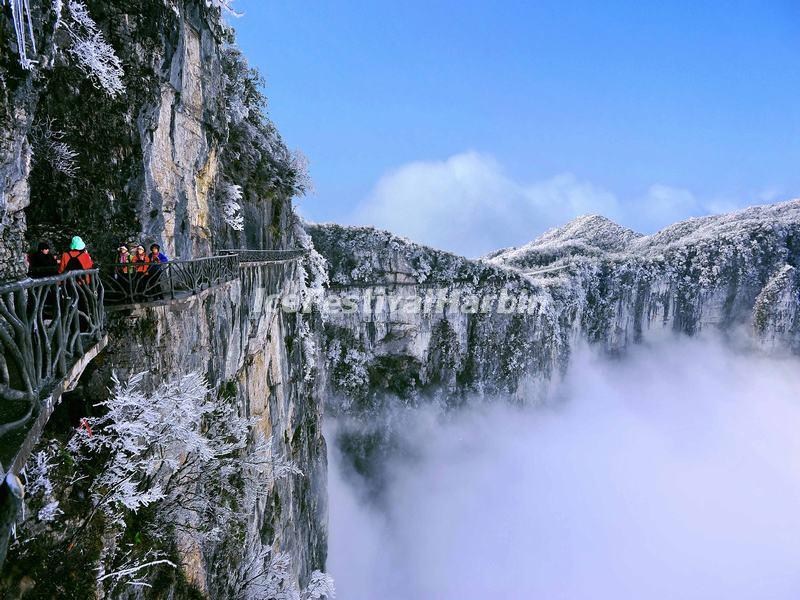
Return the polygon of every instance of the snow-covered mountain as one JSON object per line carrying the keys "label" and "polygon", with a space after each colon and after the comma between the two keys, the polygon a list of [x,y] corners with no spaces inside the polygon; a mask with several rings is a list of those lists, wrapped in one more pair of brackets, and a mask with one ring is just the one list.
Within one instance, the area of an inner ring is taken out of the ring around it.
{"label": "snow-covered mountain", "polygon": [[604,253],[624,251],[632,241],[643,236],[600,215],[587,215],[578,217],[564,226],[552,229],[529,243],[517,248],[508,248],[490,254],[486,258],[495,262],[524,269],[546,266],[561,259],[573,256],[598,256]]}
{"label": "snow-covered mountain", "polygon": [[[370,228],[333,225],[308,225],[315,246],[327,259],[332,292],[357,297],[362,309],[351,313],[332,311],[326,317],[324,344],[332,390],[341,400],[339,408],[371,407],[391,396],[412,402],[428,393],[454,401],[468,394],[510,394],[522,401],[531,399],[565,367],[576,344],[589,343],[613,353],[657,335],[711,332],[732,335],[744,332],[751,343],[775,351],[800,352],[800,334],[796,308],[800,283],[796,269],[800,254],[800,201],[795,200],[721,215],[689,219],[646,237],[598,216],[583,216],[518,248],[504,249],[475,262]],[[433,299],[445,295],[451,302],[436,304]],[[419,303],[421,310],[408,310]]]}

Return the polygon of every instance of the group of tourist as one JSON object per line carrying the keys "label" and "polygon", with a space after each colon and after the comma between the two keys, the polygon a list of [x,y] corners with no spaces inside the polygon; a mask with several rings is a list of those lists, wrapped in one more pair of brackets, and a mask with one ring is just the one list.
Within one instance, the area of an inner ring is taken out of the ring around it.
{"label": "group of tourist", "polygon": [[132,292],[135,299],[139,300],[163,298],[163,291],[161,285],[161,264],[168,262],[168,258],[161,250],[160,246],[154,243],[150,247],[150,254],[146,253],[144,246],[132,244],[128,246],[121,244],[117,251],[117,257],[115,278],[127,278],[132,281]]}
{"label": "group of tourist", "polygon": [[[157,264],[168,262],[168,258],[161,250],[159,244],[151,244],[149,254],[146,253],[144,246],[140,245],[133,245],[127,246],[124,244],[117,249],[117,265],[133,264],[137,264],[131,272],[148,273],[150,270],[159,271],[146,265]],[[129,272],[127,267],[120,267],[119,271],[125,273]]]}
{"label": "group of tourist", "polygon": [[[130,280],[130,289],[135,299],[139,300],[163,297],[160,282],[162,263],[168,262],[168,257],[162,252],[159,244],[155,243],[150,246],[150,254],[146,253],[144,246],[136,244],[121,244],[117,250],[116,263],[114,267],[114,280]],[[48,243],[41,241],[36,251],[28,255],[28,275],[32,278],[42,278],[72,271],[88,270],[94,268],[94,262],[86,249],[86,245],[80,236],[74,236],[71,241],[69,250],[63,252],[58,259],[52,252]]]}
{"label": "group of tourist", "polygon": [[93,269],[93,262],[89,254],[86,250],[86,245],[78,235],[71,239],[70,249],[61,254],[60,259],[53,255],[49,245],[45,242],[40,243],[36,252],[28,255],[28,275],[32,278],[42,278],[70,271]]}

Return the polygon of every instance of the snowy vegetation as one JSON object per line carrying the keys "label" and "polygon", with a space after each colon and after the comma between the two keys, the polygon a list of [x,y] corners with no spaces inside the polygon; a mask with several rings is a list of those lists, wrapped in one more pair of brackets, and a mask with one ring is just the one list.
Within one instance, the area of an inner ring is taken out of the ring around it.
{"label": "snowy vegetation", "polygon": [[[27,467],[27,513],[18,528],[19,536],[15,550],[24,559],[26,554],[41,551],[40,544],[54,543],[71,551],[78,545],[91,546],[99,528],[105,532],[97,561],[96,588],[113,595],[130,586],[150,586],[155,568],[174,568],[178,562],[172,550],[177,535],[187,535],[199,545],[215,544],[243,529],[259,501],[277,479],[304,475],[294,463],[274,453],[271,442],[253,430],[253,421],[240,416],[234,403],[213,394],[206,381],[194,372],[162,384],[153,394],[144,392],[142,374],[116,383],[108,400],[100,405],[103,415],[82,420],[79,428],[64,445],[56,441],[32,456]],[[303,595],[292,581],[288,555],[265,546],[252,564],[238,566],[240,598],[318,598],[329,579],[319,573]],[[263,595],[277,590],[288,595]]]}
{"label": "snowy vegetation", "polygon": [[244,228],[244,217],[241,204],[243,193],[241,186],[231,184],[227,182],[222,182],[221,189],[223,212],[224,219],[228,226],[235,231],[242,231]]}
{"label": "snowy vegetation", "polygon": [[30,137],[33,150],[33,160],[37,163],[46,163],[55,173],[59,173],[70,179],[74,177],[78,171],[77,159],[78,153],[65,141],[66,133],[56,127],[52,119],[46,117],[33,128]]}
{"label": "snowy vegetation", "polygon": [[[800,347],[794,268],[800,261],[800,200],[685,221],[644,237],[599,216],[581,217],[517,249],[506,249],[477,262],[435,250],[372,228],[331,225],[308,225],[316,248],[326,257],[330,284],[342,294],[371,292],[371,299],[354,318],[344,314],[328,314],[323,345],[337,410],[375,410],[377,399],[388,394],[403,403],[415,402],[422,394],[435,393],[458,403],[463,396],[510,394],[531,399],[564,369],[575,346],[587,342],[615,353],[651,334],[752,331],[754,326],[770,347]],[[450,303],[437,311],[406,313],[394,309],[390,301],[378,302],[380,296],[420,298],[442,291],[461,301],[462,312]],[[463,315],[467,299],[499,296],[528,298],[527,308],[504,314],[493,309]]]}
{"label": "snowy vegetation", "polygon": [[308,224],[307,228],[318,251],[323,254],[328,262],[328,275],[331,283],[345,286],[353,284],[408,283],[452,285],[456,284],[501,283],[520,278],[517,273],[496,266],[474,261],[443,251],[424,246],[382,230],[366,227],[344,226],[333,224]]}
{"label": "snowy vegetation", "polygon": [[217,8],[224,14],[228,14],[236,17],[241,16],[241,13],[237,12],[233,6],[235,0],[205,0],[206,6],[211,7]]}
{"label": "snowy vegetation", "polygon": [[[122,63],[115,51],[108,43],[91,15],[85,3],[80,0],[67,0],[67,13],[65,17],[63,0],[52,0],[52,9],[55,14],[55,29],[63,28],[68,34],[70,41],[69,54],[74,57],[80,69],[92,80],[95,85],[113,97],[118,96],[126,90],[122,81],[123,73]],[[0,0],[0,7],[10,4],[12,13],[19,62],[23,69],[30,70],[39,62],[31,58],[37,54],[34,25],[29,0]]]}
{"label": "snowy vegetation", "polygon": [[272,201],[272,221],[269,225],[269,232],[276,237],[281,225],[281,200],[304,194],[312,189],[307,159],[301,152],[289,150],[267,114],[267,101],[263,91],[264,81],[258,71],[250,67],[241,50],[234,45],[227,45],[222,50],[222,94],[227,132],[220,155],[224,180],[218,186],[218,203],[224,221],[234,232],[243,232],[247,225],[243,215],[251,213],[243,207],[263,206]]}
{"label": "snowy vegetation", "polygon": [[88,9],[84,3],[79,0],[68,0],[68,5],[69,18],[61,21],[71,37],[72,43],[69,51],[75,58],[82,71],[92,80],[95,85],[113,97],[121,94],[126,90],[122,80],[123,74],[122,63],[114,50],[108,43],[89,13]]}
{"label": "snowy vegetation", "polygon": [[236,46],[228,46],[223,50],[222,57],[224,95],[229,129],[229,134],[224,149],[223,160],[229,180],[237,182],[251,182],[246,192],[257,198],[268,198],[277,195],[292,196],[304,194],[309,184],[305,159],[300,155],[289,151],[273,123],[267,116],[267,100],[263,93],[264,81],[260,74],[250,67],[241,51]]}
{"label": "snowy vegetation", "polygon": [[308,600],[331,599],[335,598],[335,585],[332,577],[320,571],[314,571],[305,590],[301,591],[294,582],[291,572],[291,557],[285,552],[274,553],[269,548],[265,548],[255,557],[251,563],[242,569],[247,578],[239,582],[234,592],[236,596],[253,600]]}
{"label": "snowy vegetation", "polygon": [[605,253],[624,251],[630,243],[642,236],[599,215],[590,215],[577,218],[563,226],[549,230],[533,241],[518,248],[509,248],[491,254],[485,258],[495,264],[523,268],[539,268],[557,263],[561,259],[568,259],[574,257],[597,257]]}

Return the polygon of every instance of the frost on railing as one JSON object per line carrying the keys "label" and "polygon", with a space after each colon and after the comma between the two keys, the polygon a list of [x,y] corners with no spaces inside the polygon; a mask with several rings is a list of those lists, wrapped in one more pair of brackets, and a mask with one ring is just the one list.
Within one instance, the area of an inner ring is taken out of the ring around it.
{"label": "frost on railing", "polygon": [[224,255],[238,256],[240,262],[280,262],[296,260],[302,257],[307,253],[307,249],[300,248],[296,249],[272,250],[230,249],[223,249],[218,252]]}
{"label": "frost on railing", "polygon": [[170,300],[195,294],[209,288],[238,278],[239,257],[235,255],[226,255],[187,260],[176,260],[163,263],[126,263],[100,266],[100,271],[105,293],[106,302],[111,305],[122,305],[163,300]]}
{"label": "frost on railing", "polygon": [[61,380],[81,357],[102,338],[104,322],[103,291],[100,285],[97,270],[73,272],[35,280],[31,279],[0,286],[0,382],[0,437],[21,428],[37,413],[42,397]]}
{"label": "frost on railing", "polygon": [[36,54],[33,24],[30,11],[29,0],[0,0],[0,6],[4,7],[10,5],[12,14],[12,18],[16,37],[20,64],[24,69],[30,70],[36,62],[28,58],[27,46],[29,41],[32,54]]}

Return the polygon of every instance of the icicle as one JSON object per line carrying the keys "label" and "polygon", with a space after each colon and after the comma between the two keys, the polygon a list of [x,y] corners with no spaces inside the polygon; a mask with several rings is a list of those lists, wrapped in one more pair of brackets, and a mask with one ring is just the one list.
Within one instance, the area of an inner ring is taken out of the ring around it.
{"label": "icicle", "polygon": [[17,42],[20,64],[25,70],[30,70],[36,62],[28,58],[27,49],[26,38],[30,39],[31,52],[35,55],[37,51],[35,42],[33,25],[30,8],[29,0],[0,0],[3,6],[10,3]]}

